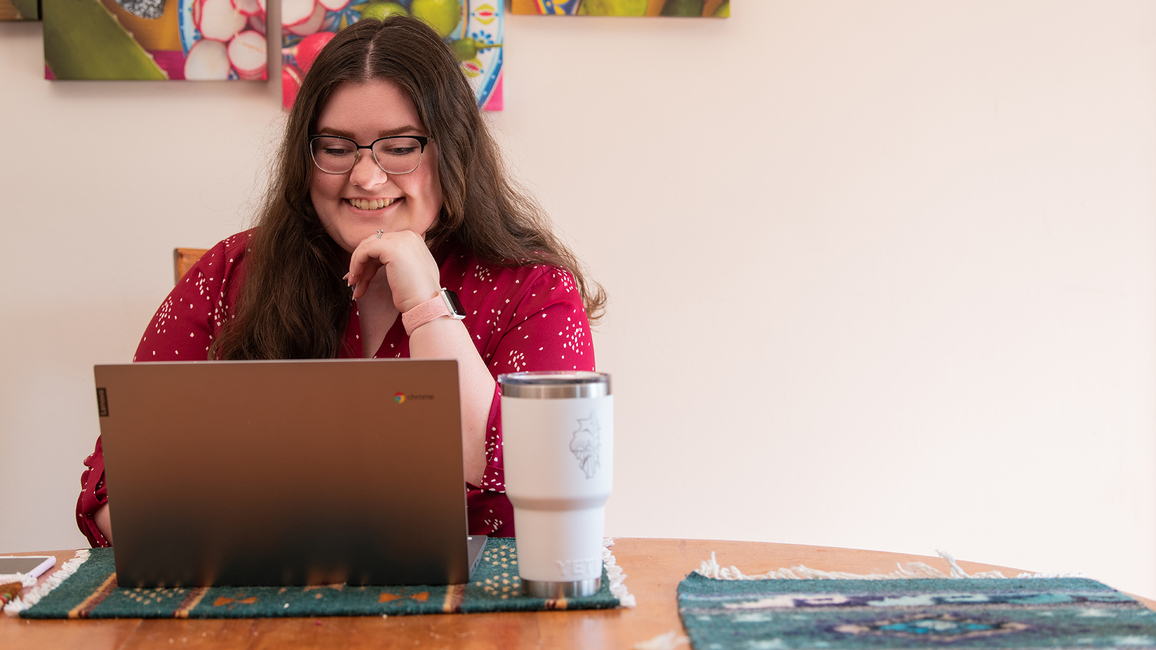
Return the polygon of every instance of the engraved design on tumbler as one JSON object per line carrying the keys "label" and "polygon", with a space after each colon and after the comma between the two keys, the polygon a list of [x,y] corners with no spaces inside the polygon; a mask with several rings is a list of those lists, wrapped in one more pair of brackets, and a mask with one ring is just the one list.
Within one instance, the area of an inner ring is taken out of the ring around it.
{"label": "engraved design on tumbler", "polygon": [[599,437],[600,427],[593,410],[588,418],[581,418],[577,419],[578,429],[573,433],[569,448],[578,461],[579,467],[584,473],[587,480],[594,478],[600,467],[600,441]]}

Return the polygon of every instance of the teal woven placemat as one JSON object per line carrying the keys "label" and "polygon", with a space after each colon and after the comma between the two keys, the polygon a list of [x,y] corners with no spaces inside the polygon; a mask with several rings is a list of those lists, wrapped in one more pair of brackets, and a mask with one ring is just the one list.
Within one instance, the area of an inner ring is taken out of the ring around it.
{"label": "teal woven placemat", "polygon": [[1156,648],[1156,614],[1134,599],[1094,580],[1073,578],[980,579],[816,580],[717,580],[693,573],[678,585],[679,613],[695,650],[781,650],[795,648],[855,649],[870,648]]}
{"label": "teal woven placemat", "polygon": [[611,593],[605,567],[600,592],[591,597],[553,600],[520,596],[516,548],[513,538],[490,538],[471,582],[461,585],[389,587],[372,586],[240,587],[133,589],[116,587],[112,549],[93,549],[88,558],[71,576],[20,615],[27,618],[225,618],[375,615],[404,615],[562,609],[606,609],[618,607],[621,602]]}

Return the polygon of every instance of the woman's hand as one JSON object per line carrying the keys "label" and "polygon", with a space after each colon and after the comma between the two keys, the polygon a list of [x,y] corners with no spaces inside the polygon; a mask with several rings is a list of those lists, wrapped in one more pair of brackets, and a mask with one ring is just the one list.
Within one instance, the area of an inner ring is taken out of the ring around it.
{"label": "woman's hand", "polygon": [[[458,361],[459,390],[461,398],[464,473],[468,483],[480,487],[486,464],[486,424],[495,391],[495,383],[462,321],[446,318],[438,318],[419,327],[410,334],[409,351],[412,358],[452,358]],[[350,270],[345,279],[354,289],[353,298],[358,299],[365,295],[383,267],[394,307],[402,314],[437,295],[441,287],[439,267],[420,236],[410,230],[383,234],[380,240],[374,235],[360,242],[351,255]],[[367,320],[364,308],[358,307],[362,314],[361,324],[365,329]],[[376,297],[379,287],[372,287]],[[391,314],[390,325],[397,316]],[[363,328],[363,346],[366,339]]]}
{"label": "woman's hand", "polygon": [[354,287],[353,296],[355,300],[365,295],[380,268],[384,266],[386,277],[395,307],[402,313],[436,296],[440,288],[440,271],[422,236],[407,230],[371,236],[360,242],[351,255],[349,271],[344,278],[350,286]]}

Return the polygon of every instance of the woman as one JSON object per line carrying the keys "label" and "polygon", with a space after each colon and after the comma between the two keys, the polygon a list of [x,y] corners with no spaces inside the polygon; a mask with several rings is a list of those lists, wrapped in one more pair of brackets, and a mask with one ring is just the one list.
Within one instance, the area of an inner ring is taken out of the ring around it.
{"label": "woman", "polygon": [[[529,370],[595,369],[588,319],[597,318],[606,300],[601,288],[583,278],[576,259],[555,237],[532,201],[517,192],[504,175],[498,151],[481,118],[473,94],[456,61],[439,36],[419,21],[396,16],[385,21],[364,20],[338,33],[317,57],[290,112],[275,175],[255,228],[222,241],[204,255],[161,305],[141,340],[134,361],[377,357],[454,358],[459,362],[464,463],[471,534],[513,535],[513,511],[504,494],[500,405],[495,379],[499,373]],[[78,524],[94,546],[109,546],[113,536],[103,482],[103,457],[99,438],[94,453],[87,459],[77,511]],[[443,295],[443,286],[458,295],[466,316],[460,321]]]}

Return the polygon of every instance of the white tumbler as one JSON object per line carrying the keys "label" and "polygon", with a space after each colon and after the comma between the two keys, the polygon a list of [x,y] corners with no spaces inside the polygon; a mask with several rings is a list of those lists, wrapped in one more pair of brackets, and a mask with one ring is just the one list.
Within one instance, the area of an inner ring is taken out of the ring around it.
{"label": "white tumbler", "polygon": [[601,586],[604,519],[604,507],[612,487],[613,453],[613,401],[608,374],[576,371],[572,372],[520,372],[500,375],[505,488],[514,508],[518,562],[522,593],[533,597],[552,598],[589,596],[597,592]]}

